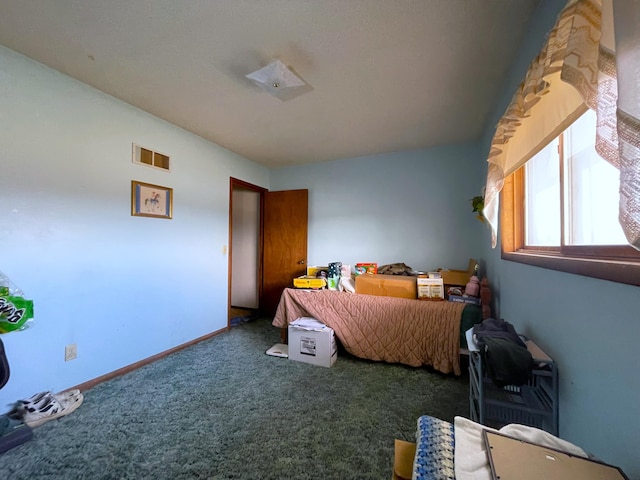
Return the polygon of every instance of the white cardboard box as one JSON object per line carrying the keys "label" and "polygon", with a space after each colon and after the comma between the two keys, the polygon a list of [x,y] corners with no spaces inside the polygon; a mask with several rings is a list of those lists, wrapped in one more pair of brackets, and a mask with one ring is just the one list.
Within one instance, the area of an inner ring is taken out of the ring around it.
{"label": "white cardboard box", "polygon": [[444,299],[444,283],[442,278],[429,278],[417,277],[417,293],[418,299]]}
{"label": "white cardboard box", "polygon": [[335,362],[337,358],[337,346],[334,331],[330,328],[318,321],[307,317],[303,317],[291,323],[288,329],[288,359],[302,362],[325,367],[331,367]]}

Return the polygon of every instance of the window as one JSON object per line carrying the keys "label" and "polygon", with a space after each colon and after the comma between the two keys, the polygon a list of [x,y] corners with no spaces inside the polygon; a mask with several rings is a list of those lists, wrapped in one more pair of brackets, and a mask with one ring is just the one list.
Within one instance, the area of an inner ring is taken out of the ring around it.
{"label": "window", "polygon": [[522,167],[506,179],[502,195],[502,238],[503,258],[553,269],[640,286],[640,253],[629,246],[618,222],[619,171],[599,156],[594,147],[596,123],[596,114],[589,109],[556,138],[546,145]]}

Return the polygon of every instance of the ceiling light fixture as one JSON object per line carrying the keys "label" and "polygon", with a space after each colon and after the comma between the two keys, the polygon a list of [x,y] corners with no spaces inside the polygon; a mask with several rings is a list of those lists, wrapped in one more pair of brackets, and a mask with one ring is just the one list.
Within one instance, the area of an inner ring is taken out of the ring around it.
{"label": "ceiling light fixture", "polygon": [[284,64],[279,60],[276,61],[246,76],[247,77],[270,94],[282,100],[294,90],[307,84],[296,75]]}

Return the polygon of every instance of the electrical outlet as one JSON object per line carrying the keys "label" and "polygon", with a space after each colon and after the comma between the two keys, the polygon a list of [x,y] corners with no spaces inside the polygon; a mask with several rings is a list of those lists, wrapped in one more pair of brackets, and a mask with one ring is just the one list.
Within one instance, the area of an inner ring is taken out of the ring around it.
{"label": "electrical outlet", "polygon": [[75,344],[70,344],[66,346],[65,347],[65,361],[68,361],[73,360],[77,358],[77,345]]}

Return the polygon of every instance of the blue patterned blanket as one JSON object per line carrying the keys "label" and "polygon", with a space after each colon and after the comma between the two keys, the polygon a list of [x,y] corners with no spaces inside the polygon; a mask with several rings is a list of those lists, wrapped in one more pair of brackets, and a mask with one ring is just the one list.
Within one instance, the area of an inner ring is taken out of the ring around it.
{"label": "blue patterned blanket", "polygon": [[419,417],[416,438],[416,453],[414,464],[412,480],[455,480],[454,459],[454,424],[429,416],[425,415]]}

